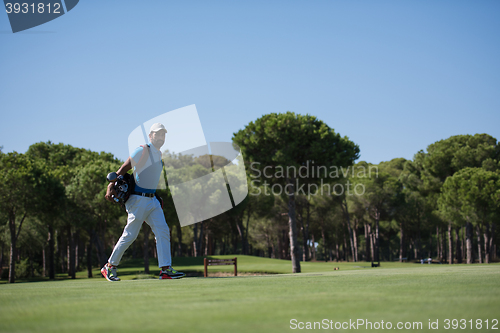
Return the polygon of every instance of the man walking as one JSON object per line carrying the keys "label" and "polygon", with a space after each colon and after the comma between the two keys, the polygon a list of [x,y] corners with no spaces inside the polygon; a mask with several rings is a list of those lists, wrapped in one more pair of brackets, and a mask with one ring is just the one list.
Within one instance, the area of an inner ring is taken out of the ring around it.
{"label": "man walking", "polygon": [[[131,194],[125,205],[128,216],[127,222],[122,235],[115,246],[107,264],[101,270],[102,275],[109,281],[119,281],[116,270],[124,253],[137,237],[144,221],[150,226],[155,236],[159,265],[161,269],[159,279],[174,279],[181,278],[186,275],[171,268],[170,232],[159,201],[155,198],[155,193],[163,168],[160,148],[164,144],[167,131],[161,123],[156,123],[151,126],[149,136],[150,144],[137,148],[116,173],[123,176],[130,170],[134,170],[135,189]],[[112,202],[115,194],[112,181],[107,187],[106,199]]]}

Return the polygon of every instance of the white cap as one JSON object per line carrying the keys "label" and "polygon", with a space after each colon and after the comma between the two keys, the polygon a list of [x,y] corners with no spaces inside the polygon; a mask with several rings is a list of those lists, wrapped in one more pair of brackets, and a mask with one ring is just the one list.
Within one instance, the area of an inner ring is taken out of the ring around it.
{"label": "white cap", "polygon": [[165,131],[166,134],[167,132],[167,131],[164,126],[164,125],[160,123],[156,123],[152,125],[150,129],[150,133],[154,132]]}

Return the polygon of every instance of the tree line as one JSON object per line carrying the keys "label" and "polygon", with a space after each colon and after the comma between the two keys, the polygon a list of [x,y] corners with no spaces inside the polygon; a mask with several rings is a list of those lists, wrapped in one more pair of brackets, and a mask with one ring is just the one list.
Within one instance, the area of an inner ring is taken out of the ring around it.
{"label": "tree line", "polygon": [[[452,263],[490,262],[497,259],[498,223],[500,212],[500,147],[496,139],[486,134],[460,135],[439,141],[416,153],[411,161],[399,158],[376,165],[358,160],[360,152],[359,146],[315,117],[288,112],[281,114],[267,114],[233,134],[233,142],[241,148],[247,172],[248,195],[245,200],[229,211],[199,223],[181,228],[169,188],[158,191],[165,201],[164,210],[171,232],[172,252],[174,256],[203,256],[221,254],[244,254],[291,260],[293,272],[300,272],[300,262],[309,260],[340,261],[411,261],[430,257],[441,262]],[[107,173],[117,170],[122,162],[109,153],[99,153],[59,143],[41,142],[32,145],[25,154],[0,152],[0,266],[3,270],[2,277],[14,282],[16,278],[42,276],[54,280],[57,274],[67,274],[74,279],[77,270],[87,270],[88,277],[92,277],[92,268],[104,265],[126,222],[126,214],[123,208],[104,199]],[[192,179],[211,173],[214,167],[223,167],[234,163],[220,156],[189,156],[165,152],[164,157],[166,168],[180,171],[167,173],[181,179]],[[144,230],[125,255],[131,258],[143,258],[145,271],[149,273],[149,257],[156,257],[154,237],[145,223]]]}

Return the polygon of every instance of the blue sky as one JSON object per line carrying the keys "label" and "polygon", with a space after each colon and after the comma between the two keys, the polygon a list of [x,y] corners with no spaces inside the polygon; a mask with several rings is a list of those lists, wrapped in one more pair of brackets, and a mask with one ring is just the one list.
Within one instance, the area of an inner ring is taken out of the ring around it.
{"label": "blue sky", "polygon": [[43,141],[60,142],[97,151],[111,152],[123,161],[128,155],[127,139],[130,132],[143,122],[168,111],[195,103],[208,141],[230,141],[234,132],[267,113],[292,111],[297,113],[314,115],[361,147],[361,160],[376,163],[398,157],[411,159],[416,152],[434,142],[458,134],[487,133],[500,139],[500,1],[494,1],[210,1],[103,1],[85,0],[60,18],[26,31],[12,34],[6,12],[0,15],[0,144],[5,152],[25,152],[32,143]]}

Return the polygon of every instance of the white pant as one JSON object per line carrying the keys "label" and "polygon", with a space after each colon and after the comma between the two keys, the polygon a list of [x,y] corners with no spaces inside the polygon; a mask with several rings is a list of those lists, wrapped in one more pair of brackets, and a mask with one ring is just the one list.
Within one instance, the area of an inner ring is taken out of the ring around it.
{"label": "white pant", "polygon": [[167,224],[160,204],[155,197],[150,198],[132,194],[125,204],[128,215],[128,219],[122,235],[115,246],[113,251],[108,261],[111,265],[118,266],[124,253],[127,249],[136,239],[140,231],[143,221],[145,221],[151,228],[155,236],[159,263],[159,267],[171,266],[170,232]]}

